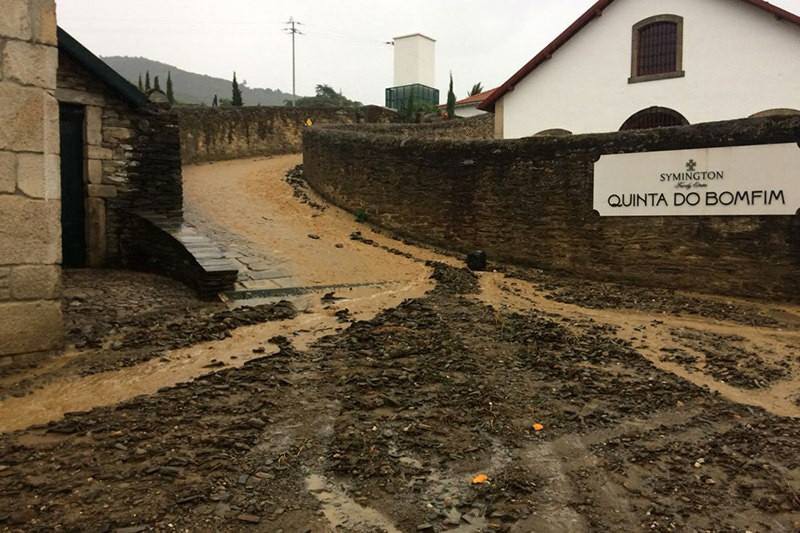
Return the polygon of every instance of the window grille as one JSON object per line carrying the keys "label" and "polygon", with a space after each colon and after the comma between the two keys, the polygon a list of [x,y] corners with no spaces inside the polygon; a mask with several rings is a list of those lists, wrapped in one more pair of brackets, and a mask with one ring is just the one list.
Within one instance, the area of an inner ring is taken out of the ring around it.
{"label": "window grille", "polygon": [[643,76],[674,72],[678,70],[677,60],[678,54],[678,25],[673,22],[656,22],[639,29],[638,44],[638,55],[637,76]]}
{"label": "window grille", "polygon": [[622,126],[621,130],[647,129],[651,128],[670,127],[688,125],[689,123],[685,117],[676,111],[668,108],[658,107],[653,107],[639,112],[630,117]]}
{"label": "window grille", "polygon": [[683,42],[684,22],[682,17],[676,15],[664,14],[647,18],[634,25],[632,33],[632,54],[630,83],[646,82],[686,76],[683,70]]}

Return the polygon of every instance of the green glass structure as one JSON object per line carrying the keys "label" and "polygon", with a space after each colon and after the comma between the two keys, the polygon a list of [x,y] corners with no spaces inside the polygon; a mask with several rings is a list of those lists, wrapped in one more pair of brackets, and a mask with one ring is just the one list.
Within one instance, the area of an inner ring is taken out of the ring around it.
{"label": "green glass structure", "polygon": [[413,109],[425,106],[439,106],[439,90],[420,84],[411,84],[402,86],[386,88],[386,107],[397,111],[402,114],[406,112],[410,106]]}

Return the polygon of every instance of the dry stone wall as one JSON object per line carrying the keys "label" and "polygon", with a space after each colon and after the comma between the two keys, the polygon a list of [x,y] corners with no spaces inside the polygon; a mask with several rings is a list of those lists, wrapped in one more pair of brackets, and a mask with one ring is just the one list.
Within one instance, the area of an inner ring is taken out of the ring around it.
{"label": "dry stone wall", "polygon": [[593,163],[603,154],[789,142],[800,142],[800,117],[776,119],[751,119],[673,128],[562,137],[547,137],[502,141],[465,141],[387,136],[352,129],[313,129],[304,136],[305,175],[312,186],[331,201],[351,211],[363,209],[371,221],[409,238],[464,252],[484,248],[494,260],[523,264],[598,280],[613,280],[645,285],[800,302],[800,216],[781,216],[600,218],[593,210]]}
{"label": "dry stone wall", "polygon": [[63,324],[60,303],[61,289],[60,198],[59,125],[58,103],[55,98],[57,61],[55,7],[53,0],[4,0],[0,20],[0,356],[55,350],[61,347],[63,340]]}
{"label": "dry stone wall", "polygon": [[280,107],[179,108],[182,156],[184,164],[302,152],[302,133],[309,128],[307,121],[314,125],[373,123],[387,123],[396,120],[397,116],[393,111],[375,106],[367,106],[357,109],[315,109]]}
{"label": "dry stone wall", "polygon": [[398,137],[437,140],[485,140],[494,138],[494,121],[492,113],[469,118],[449,120],[440,122],[417,124],[398,123],[382,124],[336,125],[326,127],[343,131],[352,131],[375,135],[386,135]]}

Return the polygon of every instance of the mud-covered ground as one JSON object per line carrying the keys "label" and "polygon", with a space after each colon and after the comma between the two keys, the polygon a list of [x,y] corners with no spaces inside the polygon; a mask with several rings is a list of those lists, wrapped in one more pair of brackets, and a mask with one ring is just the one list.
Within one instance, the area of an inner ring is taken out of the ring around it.
{"label": "mud-covered ground", "polygon": [[[642,336],[624,334],[623,326],[546,304],[546,298],[512,306],[532,288],[524,280],[506,279],[500,286],[505,299],[492,298],[484,277],[438,263],[432,266],[437,287],[422,298],[411,299],[299,351],[283,338],[271,338],[281,352],[113,406],[70,415],[59,421],[0,437],[0,527],[12,531],[357,531],[797,531],[800,526],[800,419],[734,400],[729,388],[698,385],[689,378],[698,374],[754,394],[797,376],[797,353],[784,343],[782,352],[768,356],[747,344],[747,339],[677,323],[658,328],[674,350],[654,350],[655,324],[639,327]],[[658,366],[684,368],[687,378]],[[645,345],[659,357],[644,354]],[[568,289],[580,298],[580,287]],[[472,483],[482,473],[487,481]]]}
{"label": "mud-covered ground", "polygon": [[66,270],[63,277],[64,291],[62,305],[64,316],[68,357],[55,355],[49,366],[37,360],[0,367],[0,400],[9,396],[21,397],[36,388],[71,375],[84,376],[126,368],[163,356],[166,351],[229,337],[232,331],[240,327],[272,321],[292,319],[298,313],[290,302],[281,302],[229,310],[223,304],[199,300],[189,288],[179,282],[158,275],[128,271],[88,270]]}
{"label": "mud-covered ground", "polygon": [[157,276],[122,272],[67,272],[64,307],[70,348],[60,357],[0,368],[0,495],[0,531],[262,531],[266,532],[597,531],[800,531],[800,307],[572,279],[551,273],[492,265],[493,272],[474,274],[455,267],[461,260],[392,239],[317,198],[303,183],[299,170],[285,176],[300,160],[295,155],[191,167],[184,174],[188,218],[216,238],[230,252],[274,258],[292,278],[306,285],[370,285],[309,294],[281,303],[234,309],[198,301],[181,285]]}

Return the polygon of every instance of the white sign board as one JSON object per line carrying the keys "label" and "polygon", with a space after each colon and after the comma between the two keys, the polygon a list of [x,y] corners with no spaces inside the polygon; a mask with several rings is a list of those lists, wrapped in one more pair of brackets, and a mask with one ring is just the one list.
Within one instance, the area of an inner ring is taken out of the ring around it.
{"label": "white sign board", "polygon": [[596,162],[594,168],[594,208],[603,216],[685,216],[708,215],[795,215],[800,207],[800,148],[797,143],[606,155]]}

